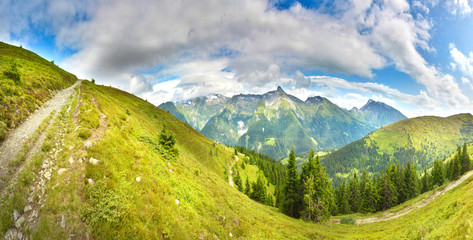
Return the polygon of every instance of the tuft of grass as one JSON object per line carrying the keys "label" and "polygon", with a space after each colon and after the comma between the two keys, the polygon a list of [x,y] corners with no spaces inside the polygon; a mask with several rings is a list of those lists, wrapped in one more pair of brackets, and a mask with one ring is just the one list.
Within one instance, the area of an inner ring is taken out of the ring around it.
{"label": "tuft of grass", "polygon": [[79,128],[78,132],[78,136],[83,139],[85,140],[86,139],[90,137],[92,133],[90,129],[86,128]]}
{"label": "tuft of grass", "polygon": [[3,122],[0,121],[0,142],[4,140],[6,138],[7,134],[7,125]]}
{"label": "tuft of grass", "polygon": [[340,224],[349,224],[353,225],[356,224],[356,221],[354,217],[352,216],[343,216],[340,220]]}
{"label": "tuft of grass", "polygon": [[43,152],[47,152],[51,150],[52,148],[53,143],[48,139],[44,139],[46,140],[44,141],[42,147],[41,145],[41,149]]}

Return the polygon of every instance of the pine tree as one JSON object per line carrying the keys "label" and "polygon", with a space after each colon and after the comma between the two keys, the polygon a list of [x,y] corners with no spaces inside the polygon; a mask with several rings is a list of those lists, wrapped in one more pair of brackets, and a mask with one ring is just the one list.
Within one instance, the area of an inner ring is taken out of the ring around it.
{"label": "pine tree", "polygon": [[380,209],[383,210],[383,211],[390,208],[396,204],[397,202],[397,196],[396,189],[390,178],[388,174],[384,174],[380,184],[381,186],[379,194],[380,200],[379,199]]}
{"label": "pine tree", "polygon": [[301,180],[301,184],[302,184],[308,180],[308,177],[309,179],[311,175],[314,176],[314,153],[312,148],[309,153],[308,161],[304,164],[302,168],[300,180]]}
{"label": "pine tree", "polygon": [[421,186],[420,192],[423,193],[428,191],[429,189],[429,178],[428,173],[426,168],[424,166],[423,175],[421,179],[421,184],[420,188]]}
{"label": "pine tree", "polygon": [[300,214],[300,207],[301,203],[299,187],[299,182],[296,164],[296,161],[294,149],[293,147],[289,155],[289,159],[287,167],[287,176],[285,186],[283,191],[284,197],[282,203],[282,211],[286,214],[294,218],[298,218]]}
{"label": "pine tree", "polygon": [[467,145],[468,144],[464,143],[463,148],[461,154],[461,167],[462,167],[461,171],[461,175],[462,175],[467,172],[471,169],[471,162],[468,154]]}
{"label": "pine tree", "polygon": [[236,176],[234,178],[234,182],[237,187],[237,188],[239,191],[243,191],[243,186],[240,175],[238,170],[236,170]]}
{"label": "pine tree", "polygon": [[461,166],[460,155],[461,149],[459,148],[455,154],[453,159],[452,162],[451,169],[452,167],[451,173],[452,171],[452,176],[451,180],[455,180],[459,178],[461,174]]}
{"label": "pine tree", "polygon": [[281,206],[282,199],[281,186],[278,181],[278,183],[275,188],[275,194],[274,192],[275,200],[275,207],[280,208]]}
{"label": "pine tree", "polygon": [[339,214],[346,214],[350,213],[350,206],[348,200],[348,190],[346,184],[346,183],[343,179],[342,184],[339,189],[338,210]]}
{"label": "pine tree", "polygon": [[316,215],[317,207],[312,198],[312,197],[314,190],[314,176],[310,176],[305,180],[304,185],[304,189],[305,193],[303,199],[303,208],[302,217],[306,220],[312,221],[316,219]]}
{"label": "pine tree", "polygon": [[256,201],[260,202],[264,204],[268,204],[267,199],[266,195],[267,195],[266,191],[266,186],[261,175],[259,175],[257,181],[253,183],[252,184],[252,190],[249,197]]}
{"label": "pine tree", "polygon": [[[364,169],[360,182],[360,190],[361,200],[362,202],[365,196],[364,194],[365,190],[364,192],[368,179],[369,181],[368,173]],[[361,209],[361,204],[360,207]]]}
{"label": "pine tree", "polygon": [[249,182],[249,178],[247,176],[246,182],[245,191],[244,193],[248,196],[250,196],[251,191],[251,187]]}
{"label": "pine tree", "polygon": [[439,186],[443,185],[444,181],[443,166],[443,164],[441,160],[436,160],[434,163],[433,169],[432,172],[431,185],[433,189],[435,186]]}
{"label": "pine tree", "polygon": [[360,212],[369,213],[375,212],[376,210],[378,195],[375,187],[371,179],[367,178],[365,181],[363,191],[363,196],[360,209]]}
{"label": "pine tree", "polygon": [[350,207],[352,212],[358,212],[359,206],[361,202],[361,197],[359,185],[359,180],[357,175],[355,171],[349,185],[349,199]]}
{"label": "pine tree", "polygon": [[404,183],[402,191],[403,191],[404,201],[408,200],[416,196],[416,185],[417,175],[415,167],[412,165],[410,161],[409,160],[404,171]]}
{"label": "pine tree", "polygon": [[[445,171],[444,178],[445,176],[445,180],[446,179],[452,180],[453,178],[453,160],[451,160],[447,162],[444,167]],[[445,160],[446,159],[442,160],[445,161]]]}

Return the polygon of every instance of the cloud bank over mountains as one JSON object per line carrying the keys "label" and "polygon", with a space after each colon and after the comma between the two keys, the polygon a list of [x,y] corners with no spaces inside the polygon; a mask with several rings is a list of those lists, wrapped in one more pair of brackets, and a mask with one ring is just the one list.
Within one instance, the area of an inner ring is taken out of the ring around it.
{"label": "cloud bank over mountains", "polygon": [[[401,104],[426,107],[431,109],[457,107],[467,104],[471,101],[459,86],[473,78],[471,57],[464,56],[452,42],[449,46],[453,63],[465,76],[458,80],[441,67],[430,63],[420,53],[437,51],[430,45],[434,23],[430,15],[430,9],[443,3],[451,14],[465,17],[471,13],[468,0],[451,0],[446,2],[391,0],[380,1],[352,0],[324,3],[316,7],[308,7],[296,2],[291,3],[288,8],[278,8],[279,1],[253,0],[160,0],[106,0],[102,1],[88,0],[26,0],[21,3],[10,1],[0,3],[0,38],[12,41],[25,42],[32,41],[35,35],[35,29],[43,29],[54,38],[54,44],[59,48],[71,49],[73,53],[67,56],[60,64],[81,77],[94,78],[100,82],[129,90],[157,104],[163,101],[194,97],[216,92],[231,95],[242,92],[261,93],[273,89],[277,85],[283,85],[298,96],[316,94],[330,95],[335,92],[331,99],[341,99],[346,96],[348,101],[375,96],[397,102],[396,107]],[[423,87],[416,94],[408,94],[379,83],[375,72],[389,67],[406,74]],[[336,77],[324,77],[331,74],[361,77],[364,81],[349,81]],[[312,76],[313,70],[322,72],[324,76]],[[343,89],[354,91],[346,94]]]}

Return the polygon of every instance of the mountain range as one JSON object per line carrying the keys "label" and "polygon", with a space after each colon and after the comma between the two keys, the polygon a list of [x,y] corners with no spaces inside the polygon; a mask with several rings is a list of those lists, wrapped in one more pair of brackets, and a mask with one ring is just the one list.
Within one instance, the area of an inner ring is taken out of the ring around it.
{"label": "mountain range", "polygon": [[174,103],[170,102],[163,103],[158,107],[169,112],[179,119],[186,122],[207,137],[217,142],[228,145],[240,145],[278,159],[285,157],[292,146],[296,152],[305,152],[312,148],[318,150],[336,149],[363,137],[372,131],[384,125],[406,118],[401,112],[384,103],[370,100],[360,109],[355,108],[347,110],[336,105],[326,98],[318,96],[309,97],[305,102],[294,96],[288,94],[279,86],[276,90],[259,95],[249,94],[240,94],[229,98],[218,94],[211,95]]}

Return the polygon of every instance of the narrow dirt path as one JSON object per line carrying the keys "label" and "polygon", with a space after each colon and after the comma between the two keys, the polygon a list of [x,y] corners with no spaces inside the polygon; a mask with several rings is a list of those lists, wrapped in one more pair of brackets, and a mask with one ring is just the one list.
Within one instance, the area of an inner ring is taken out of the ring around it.
{"label": "narrow dirt path", "polygon": [[234,163],[238,161],[239,160],[238,156],[235,156],[235,161],[230,163],[232,164],[229,165],[229,172],[228,170],[229,174],[228,176],[229,180],[229,185],[233,187],[236,187],[234,186],[233,175],[233,169]]}
{"label": "narrow dirt path", "polygon": [[437,197],[444,194],[450,190],[454,188],[473,175],[473,171],[470,171],[462,176],[461,178],[457,180],[452,182],[443,189],[439,191],[435,191],[433,194],[428,197],[410,205],[405,208],[398,211],[394,213],[388,213],[384,215],[377,217],[368,218],[362,219],[357,219],[356,222],[358,224],[362,224],[378,222],[391,220],[402,216],[407,214],[416,209],[421,208],[428,204]]}
{"label": "narrow dirt path", "polygon": [[[69,96],[74,92],[74,88],[81,82],[77,81],[76,83],[69,87],[60,91],[52,98],[43,104],[43,106],[30,115],[22,124],[10,132],[9,133],[6,139],[0,146],[0,192],[2,192],[7,185],[4,179],[11,179],[11,171],[8,166],[10,162],[16,158],[22,147],[25,140],[34,133],[44,119],[50,115],[52,111],[59,112],[62,106],[67,103]],[[13,172],[18,172],[14,170]]]}
{"label": "narrow dirt path", "polygon": [[[75,180],[71,178],[73,172],[85,172],[85,163],[86,159],[79,156],[85,156],[87,151],[88,145],[92,146],[102,139],[107,129],[108,122],[108,118],[100,109],[95,97],[91,95],[92,103],[100,113],[99,127],[96,129],[92,129],[92,134],[87,140],[83,140],[83,145],[68,155],[68,164],[59,164],[60,159],[58,157],[61,152],[73,149],[73,142],[67,139],[68,134],[77,134],[73,131],[68,133],[68,129],[76,129],[79,124],[78,120],[79,108],[82,103],[81,87],[78,90],[78,103],[75,109],[68,108],[64,110],[66,115],[71,117],[72,121],[54,119],[53,123],[58,129],[52,141],[54,145],[52,149],[48,151],[40,170],[35,176],[29,189],[27,197],[28,201],[23,209],[15,209],[13,213],[14,224],[7,231],[5,235],[5,240],[28,239],[33,239],[32,235],[38,228],[42,217],[51,215],[45,207],[47,203],[49,195],[59,184],[58,182],[53,186],[54,181],[59,181],[53,179],[63,175],[62,183],[68,183]],[[68,230],[68,224],[73,224],[74,219],[80,219],[80,215],[66,211],[55,214],[57,227]],[[79,235],[70,234],[68,239],[89,239],[87,231],[80,231]],[[88,179],[88,184],[93,183],[94,179]],[[86,229],[86,223],[82,222],[83,229]],[[80,176],[85,178],[85,175]]]}

